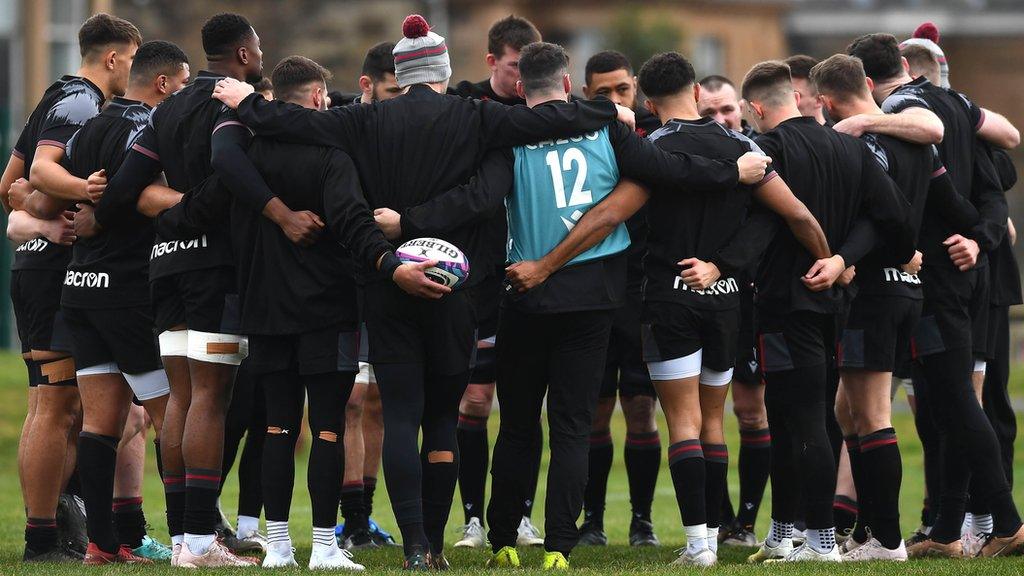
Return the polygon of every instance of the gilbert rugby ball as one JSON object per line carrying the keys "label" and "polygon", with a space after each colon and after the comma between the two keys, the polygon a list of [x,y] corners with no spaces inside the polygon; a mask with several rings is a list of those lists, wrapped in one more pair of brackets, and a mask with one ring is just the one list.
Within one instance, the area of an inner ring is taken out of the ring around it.
{"label": "gilbert rugby ball", "polygon": [[414,263],[433,260],[438,264],[424,271],[425,275],[435,282],[454,289],[466,281],[470,271],[468,259],[458,247],[444,240],[435,238],[417,238],[402,244],[396,251],[397,257],[404,263]]}

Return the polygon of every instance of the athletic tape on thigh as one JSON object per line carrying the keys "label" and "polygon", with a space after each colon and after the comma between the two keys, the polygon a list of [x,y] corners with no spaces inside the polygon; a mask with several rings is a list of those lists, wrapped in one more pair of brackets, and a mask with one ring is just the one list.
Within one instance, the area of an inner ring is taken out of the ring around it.
{"label": "athletic tape on thigh", "polygon": [[205,362],[238,366],[248,356],[248,338],[238,335],[213,333],[188,330],[188,358],[194,360]]}
{"label": "athletic tape on thigh", "polygon": [[114,361],[78,369],[75,374],[79,377],[92,375],[113,374],[121,373],[119,367]]}
{"label": "athletic tape on thigh", "polygon": [[145,401],[161,397],[169,394],[169,383],[165,372],[161,369],[139,374],[125,374],[123,375],[139,401]]}
{"label": "athletic tape on thigh", "polygon": [[187,356],[188,350],[188,330],[180,330],[172,331],[168,330],[163,332],[158,336],[160,352],[161,356]]}
{"label": "athletic tape on thigh", "polygon": [[72,385],[76,385],[76,376],[74,360],[71,358],[60,358],[62,359],[44,360],[38,362],[38,385],[52,385],[57,386]]}
{"label": "athletic tape on thigh", "polygon": [[985,374],[987,370],[987,361],[983,359],[979,360],[975,360],[973,372],[978,373]]}
{"label": "athletic tape on thigh", "polygon": [[700,383],[701,385],[718,387],[727,385],[732,380],[734,368],[730,368],[724,371],[717,371],[703,366],[700,373]]}
{"label": "athletic tape on thigh", "polygon": [[701,374],[702,354],[702,349],[687,356],[661,361],[647,363],[648,368],[652,381],[659,381],[674,380],[693,377]]}

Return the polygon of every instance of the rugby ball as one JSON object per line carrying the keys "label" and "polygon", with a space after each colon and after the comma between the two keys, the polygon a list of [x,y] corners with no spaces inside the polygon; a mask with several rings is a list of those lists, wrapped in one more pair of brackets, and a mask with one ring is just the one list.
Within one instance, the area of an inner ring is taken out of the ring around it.
{"label": "rugby ball", "polygon": [[396,251],[397,257],[404,263],[414,263],[432,260],[437,261],[436,265],[423,271],[426,276],[435,282],[451,288],[457,287],[466,281],[470,271],[468,259],[460,249],[447,241],[435,238],[417,238],[402,244]]}

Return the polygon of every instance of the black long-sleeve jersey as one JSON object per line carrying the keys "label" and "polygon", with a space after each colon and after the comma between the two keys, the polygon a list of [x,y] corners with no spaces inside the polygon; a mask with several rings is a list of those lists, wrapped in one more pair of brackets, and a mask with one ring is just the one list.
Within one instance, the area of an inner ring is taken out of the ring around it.
{"label": "black long-sleeve jersey", "polygon": [[[997,248],[990,253],[991,285],[990,302],[991,306],[1010,306],[1023,303],[1020,274],[1019,267],[1015,257],[1013,248],[1008,233]],[[1017,183],[1017,172],[1010,155],[1004,150],[992,147],[979,140],[978,144],[984,152],[990,153],[1000,181],[1002,189],[1007,192]]]}
{"label": "black long-sleeve jersey", "polygon": [[[67,269],[62,296],[62,305],[85,308],[119,308],[148,305],[150,301],[148,283],[149,256],[154,237],[152,220],[134,211],[108,223],[95,237],[80,239],[74,243],[72,259]],[[70,173],[82,179],[101,169],[112,179],[129,153],[131,147],[149,122],[152,109],[144,103],[115,96],[99,115],[89,120],[67,143],[64,163]],[[97,203],[104,204],[105,196]]]}
{"label": "black long-sleeve jersey", "polygon": [[[27,181],[38,145],[50,145],[64,149],[68,141],[84,123],[98,114],[104,102],[104,96],[100,88],[86,78],[65,75],[46,89],[43,96],[29,117],[12,151],[13,155],[24,160],[24,177]],[[34,269],[53,270],[64,270],[71,258],[71,248],[53,244],[41,236],[16,247],[12,270]]]}
{"label": "black long-sleeve jersey", "polygon": [[[888,173],[909,205],[907,225],[928,266],[953,267],[952,262],[941,242],[956,232],[965,232],[977,222],[978,212],[967,199],[957,193],[935,147],[916,144],[888,136],[868,133],[860,137],[874,153],[881,167]],[[899,296],[922,299],[921,282],[917,275],[911,275],[903,272],[895,250],[888,243],[881,242],[858,264],[855,282],[861,293]]]}
{"label": "black long-sleeve jersey", "polygon": [[[358,169],[361,184],[371,208],[389,207],[401,213],[408,208],[422,204],[443,192],[470,181],[488,150],[526,144],[549,138],[567,137],[601,128],[614,120],[616,113],[614,105],[608,101],[545,104],[532,109],[440,94],[425,86],[417,85],[400,97],[370,105],[342,107],[319,112],[278,101],[268,102],[259,95],[248,96],[238,108],[239,117],[258,134],[294,142],[334,146],[350,154]],[[487,263],[486,248],[480,244],[490,236],[479,232],[478,226],[454,229],[441,237],[460,247],[469,257],[471,268],[477,255]],[[718,177],[735,183],[738,176],[734,164],[717,171]],[[475,284],[474,275],[470,273],[469,287]],[[460,215],[452,210],[450,217],[456,219]],[[692,159],[694,164],[701,164],[702,159]]]}
{"label": "black long-sleeve jersey", "polygon": [[[905,227],[908,205],[864,142],[820,125],[814,118],[796,117],[784,121],[756,139],[756,143],[773,159],[773,166],[819,222],[833,251],[843,256],[848,266],[855,264],[873,247],[873,226],[877,226],[891,245],[896,258],[906,262],[912,257],[914,249],[913,239]],[[834,287],[826,291],[812,292],[803,285],[801,278],[812,266],[814,259],[788,231],[780,231],[768,247],[756,274],[757,306],[780,313],[801,310],[828,313],[838,312],[842,301],[842,289]]]}
{"label": "black long-sleeve jersey", "polygon": [[[642,298],[643,270],[643,260],[647,250],[646,246],[648,233],[648,208],[646,204],[625,222],[630,236],[630,245],[627,251],[627,295],[636,301]],[[645,108],[636,109],[636,134],[643,138],[647,138],[662,126],[660,119]]]}
{"label": "black long-sleeve jersey", "polygon": [[[141,191],[163,170],[169,186],[183,192],[201,186],[215,171],[218,176],[216,182],[251,204],[262,208],[273,196],[245,152],[252,134],[238,120],[234,112],[211,98],[216,82],[224,77],[202,70],[190,84],[166,99],[153,113],[149,124],[135,143],[118,174],[109,180],[102,205],[96,211],[96,219],[104,228],[134,209]],[[162,238],[159,231],[151,252],[150,279],[189,271],[232,265],[228,222],[221,222],[191,240],[173,240]]]}
{"label": "black long-sleeve jersey", "polygon": [[[894,90],[883,102],[881,108],[888,113],[896,113],[911,107],[920,107],[933,111],[941,120],[945,128],[943,139],[938,146],[941,160],[947,169],[958,192],[971,200],[978,210],[980,219],[967,236],[975,240],[983,253],[993,250],[1001,241],[1006,229],[1007,207],[1004,193],[991,179],[979,177],[979,171],[989,170],[986,166],[978,167],[975,163],[987,161],[976,153],[976,132],[984,122],[984,111],[963,94],[947,89],[934,86],[922,76]],[[979,258],[979,267],[983,267],[987,260],[984,256]]]}
{"label": "black long-sleeve jersey", "polygon": [[358,322],[356,284],[352,273],[348,250],[355,252],[357,261],[370,262],[392,249],[377,226],[360,189],[355,166],[346,154],[334,148],[280,142],[264,138],[255,138],[248,153],[271,189],[293,211],[309,210],[320,216],[329,226],[312,246],[302,247],[291,242],[276,224],[261,215],[258,209],[236,198],[232,208],[232,236],[236,257],[242,318],[241,331],[246,334],[293,334],[306,332],[343,322]]}
{"label": "black long-sleeve jersey", "polygon": [[[735,190],[701,194],[682,194],[670,189],[654,189],[646,206],[648,223],[647,254],[643,262],[644,276],[643,296],[645,300],[681,303],[693,307],[711,310],[722,310],[738,306],[742,271],[754,265],[769,238],[746,238],[741,246],[735,246],[732,242],[746,218],[753,187],[739,184]],[[649,136],[650,140],[666,152],[682,152],[715,158],[735,160],[747,152],[761,152],[760,148],[750,139],[719,124],[709,117],[696,120],[672,120]],[[689,289],[682,281],[678,261],[691,257],[716,263],[722,274],[720,280],[706,290]],[[762,182],[767,182],[778,175],[770,165]]]}
{"label": "black long-sleeve jersey", "polygon": [[478,82],[473,82],[466,80],[460,82],[453,88],[449,88],[448,93],[463,97],[467,97],[479,100],[496,102],[510,106],[526,104],[526,100],[514,95],[510,97],[504,97],[499,95],[494,91],[489,78]]}

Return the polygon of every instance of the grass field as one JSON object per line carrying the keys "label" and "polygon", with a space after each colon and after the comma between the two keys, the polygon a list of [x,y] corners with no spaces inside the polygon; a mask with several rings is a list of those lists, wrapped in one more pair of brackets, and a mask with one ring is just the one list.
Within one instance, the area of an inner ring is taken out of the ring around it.
{"label": "grass field", "polygon": [[[618,574],[631,573],[668,574],[686,571],[668,565],[675,557],[673,550],[683,545],[683,536],[667,466],[662,466],[654,507],[654,524],[663,544],[659,549],[631,549],[626,545],[629,517],[628,492],[621,454],[624,431],[621,418],[617,417],[612,431],[617,443],[615,466],[610,479],[606,528],[613,545],[603,549],[578,549],[571,558],[573,570],[587,574]],[[26,566],[21,564],[24,518],[16,467],[16,448],[25,405],[24,366],[17,357],[5,354],[0,355],[0,531],[0,574],[60,575],[99,574],[172,574],[170,565],[146,567],[87,568],[76,566]],[[747,566],[742,563],[749,550],[723,548],[720,552],[720,565],[711,572],[724,575],[765,574],[857,574],[949,576],[963,574],[1024,575],[1024,558],[959,561],[926,560],[901,564],[795,565]],[[923,488],[921,451],[914,432],[912,420],[901,393],[895,423],[904,457],[904,478],[901,502],[904,531],[911,531],[917,524]],[[291,520],[292,534],[300,566],[309,559],[310,511],[305,486],[305,452],[298,467]],[[156,474],[151,445],[145,489],[145,510],[153,528],[152,535],[167,543],[161,486]],[[401,560],[400,548],[359,553],[356,559],[373,572],[396,572]],[[455,572],[468,573],[481,570],[488,555],[483,551],[448,551]],[[734,503],[737,499],[738,487],[735,469],[738,436],[733,419],[728,419],[727,434],[733,459],[729,483]],[[385,528],[397,534],[382,484],[376,499],[375,519]],[[237,483],[231,478],[222,501],[233,520]],[[525,572],[537,571],[542,556],[538,550],[529,550],[523,555]],[[759,518],[758,535],[764,537],[771,502],[767,496]],[[1014,396],[1024,397],[1024,370],[1015,371]],[[542,526],[544,481],[542,477],[534,521]],[[458,504],[453,511],[449,544],[456,539],[455,528],[462,520]],[[1024,478],[1024,451],[1018,451],[1017,478]],[[1019,483],[1015,493],[1017,503],[1024,503],[1024,488]],[[492,430],[496,429],[497,417],[491,419]]]}

